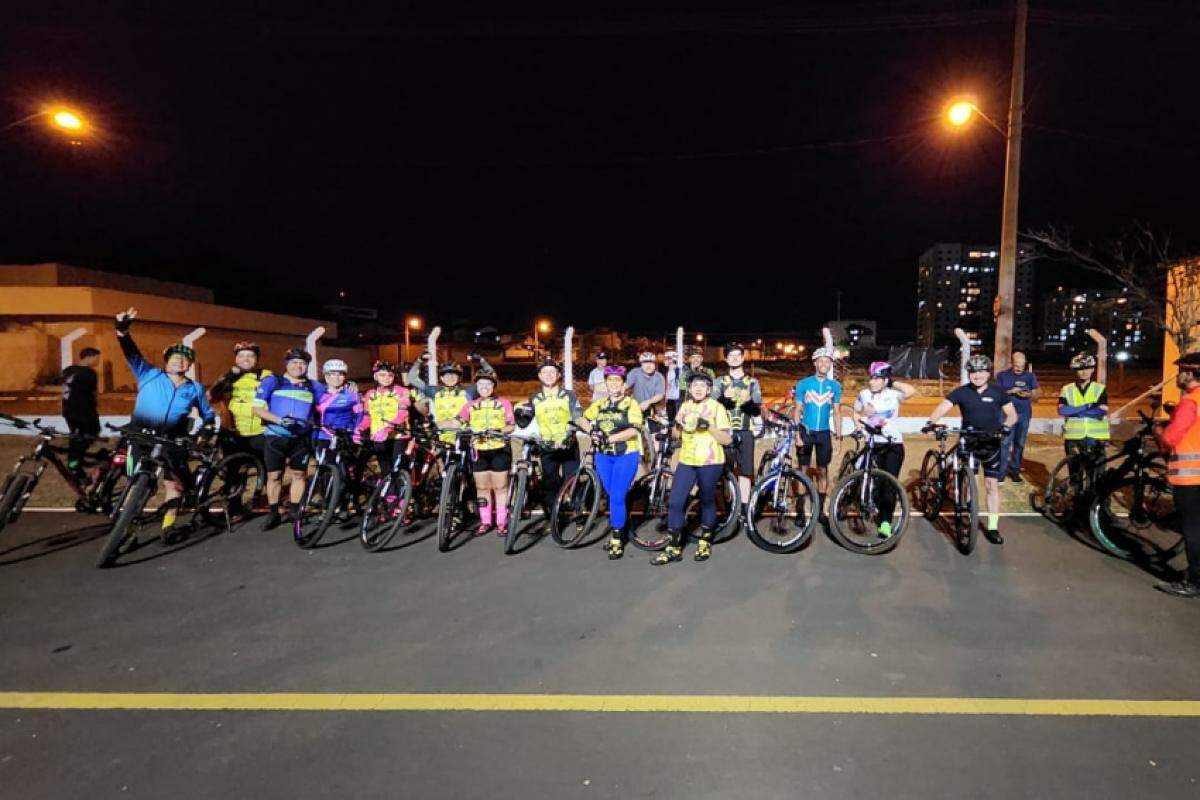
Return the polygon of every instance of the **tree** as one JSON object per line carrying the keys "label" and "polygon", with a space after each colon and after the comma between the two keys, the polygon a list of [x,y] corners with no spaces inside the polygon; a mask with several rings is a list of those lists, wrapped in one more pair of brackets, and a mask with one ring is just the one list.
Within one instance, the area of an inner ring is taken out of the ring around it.
{"label": "tree", "polygon": [[1196,254],[1180,255],[1173,253],[1171,238],[1139,222],[1117,238],[1097,245],[1089,242],[1080,246],[1073,242],[1069,231],[1053,227],[1025,234],[1025,238],[1039,244],[1039,256],[1071,263],[1115,281],[1124,291],[1130,311],[1140,311],[1145,319],[1172,337],[1181,354],[1200,349],[1200,259]]}

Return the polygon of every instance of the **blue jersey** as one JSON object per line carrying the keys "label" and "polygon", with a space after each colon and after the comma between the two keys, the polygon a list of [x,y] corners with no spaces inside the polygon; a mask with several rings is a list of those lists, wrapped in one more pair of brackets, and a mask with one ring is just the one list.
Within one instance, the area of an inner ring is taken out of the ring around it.
{"label": "blue jersey", "polygon": [[214,413],[208,403],[204,388],[188,378],[177,387],[163,370],[151,365],[145,360],[130,336],[118,336],[118,341],[125,356],[127,363],[137,380],[138,390],[132,417],[134,424],[163,434],[175,436],[187,432],[189,414],[194,407],[206,423],[214,422]]}
{"label": "blue jersey", "polygon": [[797,382],[795,390],[795,402],[801,404],[803,408],[802,422],[812,432],[829,430],[832,410],[842,400],[842,389],[839,382],[831,378],[822,378],[816,375],[812,375]]}
{"label": "blue jersey", "polygon": [[[269,375],[260,382],[254,400],[254,405],[265,408],[280,418],[289,417],[307,422],[313,422],[316,399],[326,392],[321,384],[306,378],[295,384],[283,375]],[[268,436],[288,436],[292,435],[287,429],[275,424],[268,424],[263,432]]]}
{"label": "blue jersey", "polygon": [[336,430],[346,430],[357,431],[363,415],[363,404],[357,391],[349,386],[345,385],[336,392],[329,391],[327,387],[320,396],[315,406],[320,426],[316,437],[324,442],[332,439],[332,432]]}

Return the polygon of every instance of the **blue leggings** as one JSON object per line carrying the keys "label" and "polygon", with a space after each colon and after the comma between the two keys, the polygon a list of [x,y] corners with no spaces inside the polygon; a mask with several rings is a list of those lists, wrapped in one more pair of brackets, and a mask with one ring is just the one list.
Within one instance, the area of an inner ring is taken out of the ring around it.
{"label": "blue leggings", "polygon": [[603,487],[609,498],[611,527],[622,530],[626,522],[626,496],[636,474],[639,463],[639,453],[627,453],[620,455],[612,455],[597,453],[595,457],[595,468]]}
{"label": "blue leggings", "polygon": [[679,464],[674,473],[669,499],[668,526],[671,531],[680,531],[684,525],[688,497],[694,485],[699,484],[701,507],[701,526],[710,531],[714,529],[716,524],[716,514],[715,493],[718,482],[724,472],[724,465],[720,464],[697,466]]}

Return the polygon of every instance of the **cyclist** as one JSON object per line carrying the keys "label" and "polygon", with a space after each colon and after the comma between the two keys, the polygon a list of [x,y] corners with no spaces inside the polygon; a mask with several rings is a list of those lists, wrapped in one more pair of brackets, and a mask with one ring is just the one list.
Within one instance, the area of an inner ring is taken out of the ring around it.
{"label": "cyclist", "polygon": [[273,373],[257,365],[261,355],[260,345],[249,341],[239,341],[234,346],[234,365],[209,388],[209,397],[212,404],[224,403],[229,411],[233,436],[229,450],[255,453],[261,458],[265,456],[264,422],[253,413],[254,399],[260,382]]}
{"label": "cyclist", "polygon": [[254,399],[253,413],[266,424],[264,431],[264,463],[267,474],[266,490],[269,507],[269,513],[262,529],[269,530],[281,524],[280,499],[285,468],[290,485],[289,493],[293,513],[298,513],[305,486],[305,474],[310,454],[310,438],[316,400],[325,392],[324,387],[307,377],[307,368],[313,357],[301,348],[293,348],[284,355],[284,373],[266,376],[260,383]]}
{"label": "cyclist", "polygon": [[[478,397],[475,386],[461,386],[464,370],[460,365],[453,361],[438,365],[437,370],[440,386],[431,388],[420,376],[421,367],[429,362],[429,354],[427,353],[413,364],[408,374],[408,384],[420,394],[429,399],[434,423],[437,428],[442,429],[450,427],[449,423],[457,419],[462,409]],[[439,440],[445,444],[453,444],[455,435],[452,431],[443,430],[439,435]],[[491,365],[480,355],[478,359],[480,371],[491,371]]]}
{"label": "cyclist", "polygon": [[[982,354],[970,356],[967,363],[968,383],[958,387],[939,403],[928,419],[929,426],[936,424],[957,404],[962,416],[961,429],[987,433],[1000,432],[1006,439],[1017,420],[1017,414],[1010,396],[999,386],[990,382],[992,363],[990,358]],[[981,459],[985,480],[986,510],[987,516],[985,537],[994,544],[1001,545],[1004,541],[998,530],[1000,505],[999,480],[1001,476],[1001,447],[986,451],[987,459]]]}
{"label": "cyclist", "polygon": [[614,365],[605,368],[605,395],[593,402],[578,421],[580,428],[591,435],[595,458],[595,468],[609,500],[610,528],[606,549],[610,560],[622,558],[626,542],[626,497],[637,472],[641,451],[639,431],[643,423],[641,407],[626,394],[625,367]]}
{"label": "cyclist", "polygon": [[[899,480],[905,454],[902,434],[897,424],[901,404],[915,394],[915,388],[909,384],[894,380],[892,367],[887,361],[874,361],[868,368],[868,387],[859,392],[854,407],[854,420],[856,429],[862,431],[863,423],[882,428],[883,434],[877,439],[874,434],[868,433],[875,448],[876,465]],[[885,538],[891,535],[891,519],[897,498],[893,496],[891,486],[884,484],[880,496],[880,510],[882,522],[879,527],[879,534]]]}
{"label": "cyclist", "polygon": [[733,452],[736,457],[736,468],[738,475],[739,494],[743,503],[747,501],[751,485],[751,478],[754,474],[755,439],[751,428],[752,418],[761,415],[762,391],[758,380],[746,374],[744,366],[744,347],[736,342],[725,346],[728,373],[716,379],[713,394],[728,412],[733,432]]}
{"label": "cyclist", "polygon": [[686,508],[692,488],[698,484],[701,509],[701,526],[694,561],[706,561],[711,555],[711,545],[716,523],[716,487],[724,470],[725,454],[724,447],[732,442],[731,422],[725,408],[710,396],[713,386],[713,379],[706,372],[694,372],[688,388],[690,398],[680,406],[674,425],[680,432],[682,439],[677,467],[673,477],[668,504],[668,526],[671,543],[651,560],[651,564],[662,565],[681,560],[684,542],[683,535]]}
{"label": "cyclist", "polygon": [[359,431],[363,417],[363,404],[356,386],[347,380],[348,366],[342,359],[329,359],[322,366],[322,373],[324,380],[323,391],[319,393],[314,407],[316,412],[318,425],[316,436],[318,449],[326,448],[336,430],[351,430],[356,441],[361,437]]}
{"label": "cyclist", "polygon": [[595,357],[596,366],[590,371],[587,382],[592,393],[592,402],[605,398],[606,385],[605,372],[608,365],[609,359],[607,351],[600,351]]}
{"label": "cyclist", "polygon": [[626,391],[639,405],[644,417],[651,415],[665,399],[666,387],[665,377],[657,369],[657,358],[655,354],[647,351],[639,354],[639,361],[640,369],[633,371],[627,375],[626,386]]}
{"label": "cyclist", "polygon": [[706,374],[715,381],[716,377],[714,370],[703,365],[703,349],[694,346],[687,348],[687,362],[683,367],[681,373],[681,389],[686,392],[691,384],[692,377],[698,373]]}
{"label": "cyclist", "polygon": [[816,466],[816,486],[818,490],[818,513],[822,520],[826,519],[824,509],[828,486],[828,467],[832,459],[833,437],[840,439],[841,424],[840,405],[842,397],[842,388],[840,383],[832,377],[834,351],[828,348],[822,347],[815,350],[812,355],[815,373],[798,381],[794,390],[793,422],[804,424],[798,448],[799,465],[806,470],[810,467],[815,454]]}
{"label": "cyclist", "polygon": [[548,517],[558,490],[566,479],[578,471],[580,458],[577,441],[567,425],[581,417],[582,410],[574,392],[561,386],[561,373],[558,365],[552,358],[542,360],[537,373],[541,387],[531,395],[528,403],[532,408],[542,440],[556,445],[556,449],[540,455],[544,491],[542,502]]}
{"label": "cyclist", "polygon": [[393,362],[386,360],[376,360],[371,367],[375,386],[363,396],[364,413],[359,425],[360,430],[368,435],[372,449],[382,470],[386,472],[394,461],[396,443],[409,437],[408,426],[410,411],[422,413],[427,409],[427,402],[418,396],[416,391],[396,384],[397,367]]}
{"label": "cyclist", "polygon": [[[480,520],[479,535],[486,534],[493,526],[493,509],[496,530],[501,536],[505,535],[507,524],[508,483],[512,460],[511,445],[504,438],[480,438],[473,441],[472,467],[477,493]],[[478,396],[460,410],[457,421],[450,421],[447,426],[454,427],[468,426],[475,434],[510,434],[515,428],[514,410],[509,400],[493,396],[499,380],[492,371],[481,371],[477,377],[475,389]]]}
{"label": "cyclist", "polygon": [[677,353],[671,349],[664,353],[664,360],[666,368],[665,384],[666,410],[668,422],[673,421],[681,398],[681,370],[679,366],[679,359]]}
{"label": "cyclist", "polygon": [[68,448],[68,467],[81,473],[83,458],[90,442],[84,436],[99,436],[101,430],[97,407],[98,376],[95,368],[99,362],[100,351],[87,346],[81,350],[78,360],[62,372],[62,415],[72,436]]}
{"label": "cyclist", "polygon": [[1079,353],[1071,359],[1070,366],[1076,373],[1076,381],[1065,385],[1059,394],[1058,414],[1066,418],[1063,431],[1065,453],[1069,455],[1082,450],[1087,450],[1110,439],[1106,386],[1092,381],[1096,366],[1096,357],[1087,353]]}
{"label": "cyclist", "polygon": [[[138,389],[132,416],[133,424],[163,436],[176,437],[187,433],[191,413],[196,410],[206,427],[213,425],[215,418],[202,386],[185,375],[195,361],[195,351],[181,343],[172,344],[163,351],[164,368],[153,367],[145,360],[128,332],[137,314],[136,308],[131,307],[125,311],[117,314],[115,326],[119,344],[129,367],[137,380]],[[176,538],[175,528],[177,500],[182,494],[182,480],[189,475],[185,453],[168,452],[172,474],[165,482],[166,501],[162,524],[164,543],[172,543]],[[141,458],[136,447],[131,449],[127,463],[131,471]]]}
{"label": "cyclist", "polygon": [[1183,395],[1161,437],[1163,443],[1171,452],[1167,479],[1173,488],[1175,504],[1181,520],[1187,564],[1185,573],[1180,580],[1156,586],[1160,591],[1185,598],[1200,598],[1200,423],[1200,352],[1191,352],[1174,361],[1178,371],[1176,381]]}

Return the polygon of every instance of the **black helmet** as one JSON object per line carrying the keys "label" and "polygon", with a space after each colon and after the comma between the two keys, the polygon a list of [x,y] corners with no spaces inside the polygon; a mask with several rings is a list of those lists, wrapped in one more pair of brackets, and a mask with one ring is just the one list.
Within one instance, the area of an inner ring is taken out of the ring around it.
{"label": "black helmet", "polygon": [[739,342],[733,342],[725,345],[725,352],[726,356],[735,351],[744,353],[745,349],[743,345]]}
{"label": "black helmet", "polygon": [[1200,371],[1200,351],[1194,351],[1183,355],[1174,362],[1174,365],[1181,370],[1194,371]]}
{"label": "black helmet", "polygon": [[518,404],[514,409],[514,419],[518,427],[525,428],[535,419],[535,410],[527,403]]}
{"label": "black helmet", "polygon": [[397,368],[395,364],[389,360],[380,359],[375,361],[372,366],[371,372],[372,374],[383,371],[394,374],[397,372]]}
{"label": "black helmet", "polygon": [[307,364],[312,362],[312,356],[308,352],[301,348],[290,348],[285,354],[283,360],[285,364],[293,360],[302,360]]}
{"label": "black helmet", "polygon": [[1070,368],[1078,370],[1092,368],[1096,368],[1096,357],[1089,353],[1078,353],[1070,360]]}
{"label": "black helmet", "polygon": [[177,354],[182,356],[190,362],[195,362],[195,351],[190,347],[181,343],[175,343],[164,349],[162,355],[164,361],[168,360],[171,356]]}
{"label": "black helmet", "polygon": [[498,385],[498,378],[495,372],[491,370],[481,370],[476,373],[476,381],[481,380],[488,380],[492,382],[493,386]]}
{"label": "black helmet", "polygon": [[712,376],[706,371],[700,370],[693,373],[692,374],[689,381],[689,385],[697,381],[701,381],[707,384],[710,389],[713,387],[714,381]]}
{"label": "black helmet", "polygon": [[545,357],[538,362],[538,371],[546,367],[553,367],[561,372],[561,369],[559,365],[553,358]]}
{"label": "black helmet", "polygon": [[234,344],[233,350],[235,355],[242,351],[248,351],[252,352],[257,356],[261,356],[260,346],[256,343],[252,341],[240,341]]}
{"label": "black helmet", "polygon": [[463,369],[457,362],[451,361],[440,365],[438,371],[439,375],[451,374],[451,373],[459,375],[461,377],[463,374]]}
{"label": "black helmet", "polygon": [[981,354],[977,354],[971,356],[967,361],[967,366],[968,372],[986,371],[990,372],[992,369],[992,361],[988,356]]}

